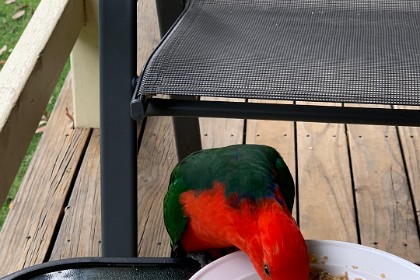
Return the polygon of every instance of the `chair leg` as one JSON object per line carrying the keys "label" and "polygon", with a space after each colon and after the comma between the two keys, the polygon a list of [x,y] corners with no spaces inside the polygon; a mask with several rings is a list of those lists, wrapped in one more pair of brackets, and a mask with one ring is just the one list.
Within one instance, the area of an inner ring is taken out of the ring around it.
{"label": "chair leg", "polygon": [[193,118],[173,117],[173,123],[175,136],[175,140],[178,158],[178,160],[181,160],[191,153],[202,149],[201,142],[199,122],[198,118]]}
{"label": "chair leg", "polygon": [[102,229],[102,257],[137,257],[137,152],[136,123],[131,119],[129,106],[133,92],[132,80],[136,72],[136,54],[137,50],[136,41],[136,0],[101,0],[99,4],[100,71],[101,157],[101,207]]}
{"label": "chair leg", "polygon": [[[177,154],[179,161],[183,159],[190,154],[194,152],[202,149],[201,140],[199,121],[199,117],[173,117],[173,124]],[[177,96],[176,99],[189,100],[197,100],[197,97],[185,96]]]}
{"label": "chair leg", "polygon": [[[198,117],[173,117],[173,123],[178,160],[181,160],[187,156],[191,153],[202,149],[200,132],[199,119]],[[176,99],[189,100],[197,100],[199,97],[183,96],[177,96]]]}
{"label": "chair leg", "polygon": [[163,37],[172,25],[182,12],[184,8],[185,4],[185,0],[156,0],[156,5],[159,23],[161,37]]}

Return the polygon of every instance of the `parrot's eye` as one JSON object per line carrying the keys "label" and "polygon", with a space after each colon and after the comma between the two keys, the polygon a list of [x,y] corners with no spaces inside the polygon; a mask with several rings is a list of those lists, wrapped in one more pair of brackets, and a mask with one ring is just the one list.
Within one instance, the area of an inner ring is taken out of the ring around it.
{"label": "parrot's eye", "polygon": [[266,264],[264,264],[264,271],[267,276],[270,276],[270,269],[268,265]]}

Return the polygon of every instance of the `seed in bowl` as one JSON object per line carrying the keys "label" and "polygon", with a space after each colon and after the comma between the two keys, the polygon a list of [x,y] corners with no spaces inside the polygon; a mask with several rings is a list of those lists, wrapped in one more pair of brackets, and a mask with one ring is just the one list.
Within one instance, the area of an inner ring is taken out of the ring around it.
{"label": "seed in bowl", "polygon": [[311,268],[309,276],[309,280],[349,280],[347,272],[341,275],[332,275],[318,268]]}

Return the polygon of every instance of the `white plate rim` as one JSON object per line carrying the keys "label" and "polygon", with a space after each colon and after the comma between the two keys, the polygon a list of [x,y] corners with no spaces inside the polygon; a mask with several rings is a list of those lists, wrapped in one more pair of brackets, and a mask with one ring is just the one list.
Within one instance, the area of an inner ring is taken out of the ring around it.
{"label": "white plate rim", "polygon": [[[327,248],[327,250],[331,248],[341,248],[347,250],[356,250],[363,253],[376,256],[380,258],[383,258],[391,262],[395,262],[407,269],[413,271],[414,274],[418,274],[420,280],[420,267],[400,257],[378,249],[355,243],[333,240],[306,240],[309,253],[315,253],[311,252],[314,248],[319,247]],[[241,275],[236,275],[237,279],[241,279],[246,276],[249,276],[250,271],[255,274],[257,274],[249,261],[248,257],[242,252],[238,251],[225,256],[211,263],[200,270],[190,278],[190,280],[209,279],[213,278],[207,278],[211,272],[221,268],[225,265],[229,267],[231,262],[241,262],[239,263],[246,266],[243,267],[246,271],[241,270]],[[352,265],[348,263],[345,268],[347,270],[352,268]],[[235,274],[234,271],[229,271],[231,275]],[[356,268],[360,270],[360,267]],[[378,278],[380,277],[378,273]],[[391,279],[387,277],[386,279]]]}

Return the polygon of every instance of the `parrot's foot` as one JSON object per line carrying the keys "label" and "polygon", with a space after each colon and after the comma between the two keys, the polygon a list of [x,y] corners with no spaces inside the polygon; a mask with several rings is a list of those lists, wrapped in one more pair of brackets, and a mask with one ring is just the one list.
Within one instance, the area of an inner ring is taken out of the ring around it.
{"label": "parrot's foot", "polygon": [[196,261],[200,264],[201,267],[203,267],[215,260],[212,255],[208,252],[195,252],[193,253],[187,253],[187,257],[192,259]]}
{"label": "parrot's foot", "polygon": [[237,251],[238,249],[234,247],[229,247],[231,248],[214,249],[198,252],[193,252],[187,253],[187,257],[195,260],[196,261],[203,267],[215,260],[228,254]]}

